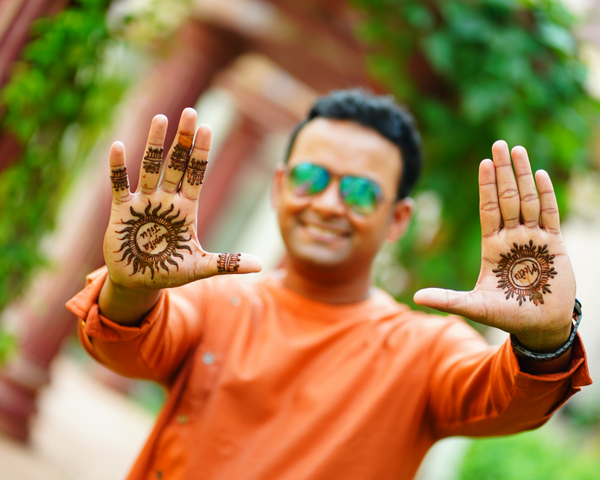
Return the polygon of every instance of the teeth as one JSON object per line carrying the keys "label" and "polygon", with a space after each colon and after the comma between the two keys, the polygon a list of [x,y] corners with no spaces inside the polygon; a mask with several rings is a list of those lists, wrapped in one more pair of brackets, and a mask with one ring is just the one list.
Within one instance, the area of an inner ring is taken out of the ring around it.
{"label": "teeth", "polygon": [[342,236],[342,234],[341,233],[337,231],[310,224],[306,225],[307,230],[308,230],[318,235],[319,235],[331,238],[336,238]]}

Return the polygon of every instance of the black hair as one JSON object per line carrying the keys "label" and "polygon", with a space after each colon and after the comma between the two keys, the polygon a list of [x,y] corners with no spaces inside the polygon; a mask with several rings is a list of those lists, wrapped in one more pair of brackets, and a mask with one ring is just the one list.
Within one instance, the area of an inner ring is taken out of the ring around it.
{"label": "black hair", "polygon": [[421,140],[412,116],[405,108],[398,105],[391,96],[379,96],[362,89],[352,89],[348,90],[337,90],[317,98],[306,118],[299,122],[292,132],[287,149],[285,161],[287,162],[298,134],[305,125],[315,118],[319,117],[343,120],[350,120],[374,130],[393,143],[399,148],[403,163],[403,167],[397,193],[397,200],[409,196],[419,176],[422,165]]}

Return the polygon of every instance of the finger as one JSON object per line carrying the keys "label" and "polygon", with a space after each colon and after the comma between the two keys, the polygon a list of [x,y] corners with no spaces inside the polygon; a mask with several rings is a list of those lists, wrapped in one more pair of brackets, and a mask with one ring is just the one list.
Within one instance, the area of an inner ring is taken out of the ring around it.
{"label": "finger", "polygon": [[157,188],[160,177],[160,173],[162,164],[164,139],[167,131],[168,121],[166,116],[162,115],[156,115],[151,122],[145,153],[140,171],[140,178],[138,186],[138,190],[146,194],[150,194]]}
{"label": "finger", "polygon": [[524,225],[530,228],[539,227],[540,217],[540,202],[532,172],[530,163],[526,149],[520,146],[513,148],[511,153],[520,197],[520,207],[521,217]]}
{"label": "finger", "polygon": [[480,320],[484,318],[483,312],[478,311],[471,296],[471,292],[461,292],[438,288],[426,288],[416,292],[413,298],[416,304],[425,306],[436,309],[443,312],[459,315],[474,320]]}
{"label": "finger", "polygon": [[211,128],[207,125],[201,125],[198,129],[190,160],[185,173],[185,177],[182,183],[181,190],[181,194],[192,200],[198,199],[203,182],[207,166],[212,134]]}
{"label": "finger", "polygon": [[[240,274],[261,272],[262,268],[262,263],[258,257],[249,254],[233,252],[234,253],[205,253],[200,259],[195,270],[195,278],[200,279],[215,275],[228,274]],[[208,256],[208,261],[205,260]]]}
{"label": "finger", "polygon": [[178,188],[189,161],[196,125],[197,115],[194,109],[190,108],[186,108],[182,113],[174,143],[169,153],[162,183],[162,189],[168,193],[174,193]]}
{"label": "finger", "polygon": [[125,150],[124,145],[120,142],[115,142],[111,147],[109,158],[110,168],[111,173],[110,177],[112,185],[113,199],[114,203],[121,203],[128,200],[130,198],[131,194],[129,187],[128,176],[126,166]]}
{"label": "finger", "polygon": [[503,224],[505,228],[509,228],[514,227],[520,224],[520,200],[519,193],[512,166],[507,144],[502,139],[494,143],[492,147],[493,159],[495,166],[499,201]]}
{"label": "finger", "polygon": [[497,233],[501,227],[501,214],[499,204],[495,170],[493,162],[488,159],[481,161],[479,172],[480,215],[482,234],[484,238]]}
{"label": "finger", "polygon": [[556,234],[560,233],[560,223],[558,207],[556,197],[551,180],[547,172],[543,170],[536,171],[536,181],[538,186],[541,211],[541,226],[552,233]]}

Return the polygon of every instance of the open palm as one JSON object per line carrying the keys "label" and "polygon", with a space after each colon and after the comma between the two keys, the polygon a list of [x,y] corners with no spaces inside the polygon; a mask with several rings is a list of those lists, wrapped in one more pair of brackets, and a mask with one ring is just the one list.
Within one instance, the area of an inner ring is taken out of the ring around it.
{"label": "open palm", "polygon": [[162,288],[178,286],[220,273],[245,273],[261,271],[260,261],[255,257],[245,254],[216,254],[203,251],[195,232],[199,197],[208,159],[211,139],[211,129],[205,125],[199,127],[195,136],[196,112],[189,107],[182,113],[176,137],[167,157],[163,161],[163,147],[167,126],[167,118],[159,114],[154,118],[151,125],[137,191],[130,193],[126,167],[125,150],[120,141],[112,145],[110,156],[111,178],[113,189],[113,198],[110,220],[104,241],[104,256],[113,283],[128,287]]}
{"label": "open palm", "polygon": [[552,184],[546,171],[537,171],[534,180],[526,150],[522,147],[512,148],[512,157],[505,142],[499,141],[492,146],[493,162],[488,159],[481,163],[479,172],[480,210],[482,233],[482,266],[475,288],[470,292],[455,292],[450,290],[426,289],[415,293],[415,302],[444,311],[461,315],[480,323],[496,327],[517,335],[521,342],[533,349],[543,349],[563,343],[569,335],[575,295],[575,279],[560,231],[558,208]]}

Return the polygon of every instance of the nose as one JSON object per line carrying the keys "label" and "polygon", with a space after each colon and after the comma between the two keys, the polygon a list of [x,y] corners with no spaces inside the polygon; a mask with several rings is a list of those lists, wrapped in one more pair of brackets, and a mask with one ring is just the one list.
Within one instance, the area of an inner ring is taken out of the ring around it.
{"label": "nose", "polygon": [[336,179],[330,182],[324,191],[316,195],[312,199],[311,204],[312,208],[320,214],[324,218],[332,216],[340,216],[344,214],[346,209],[339,192],[339,181]]}

